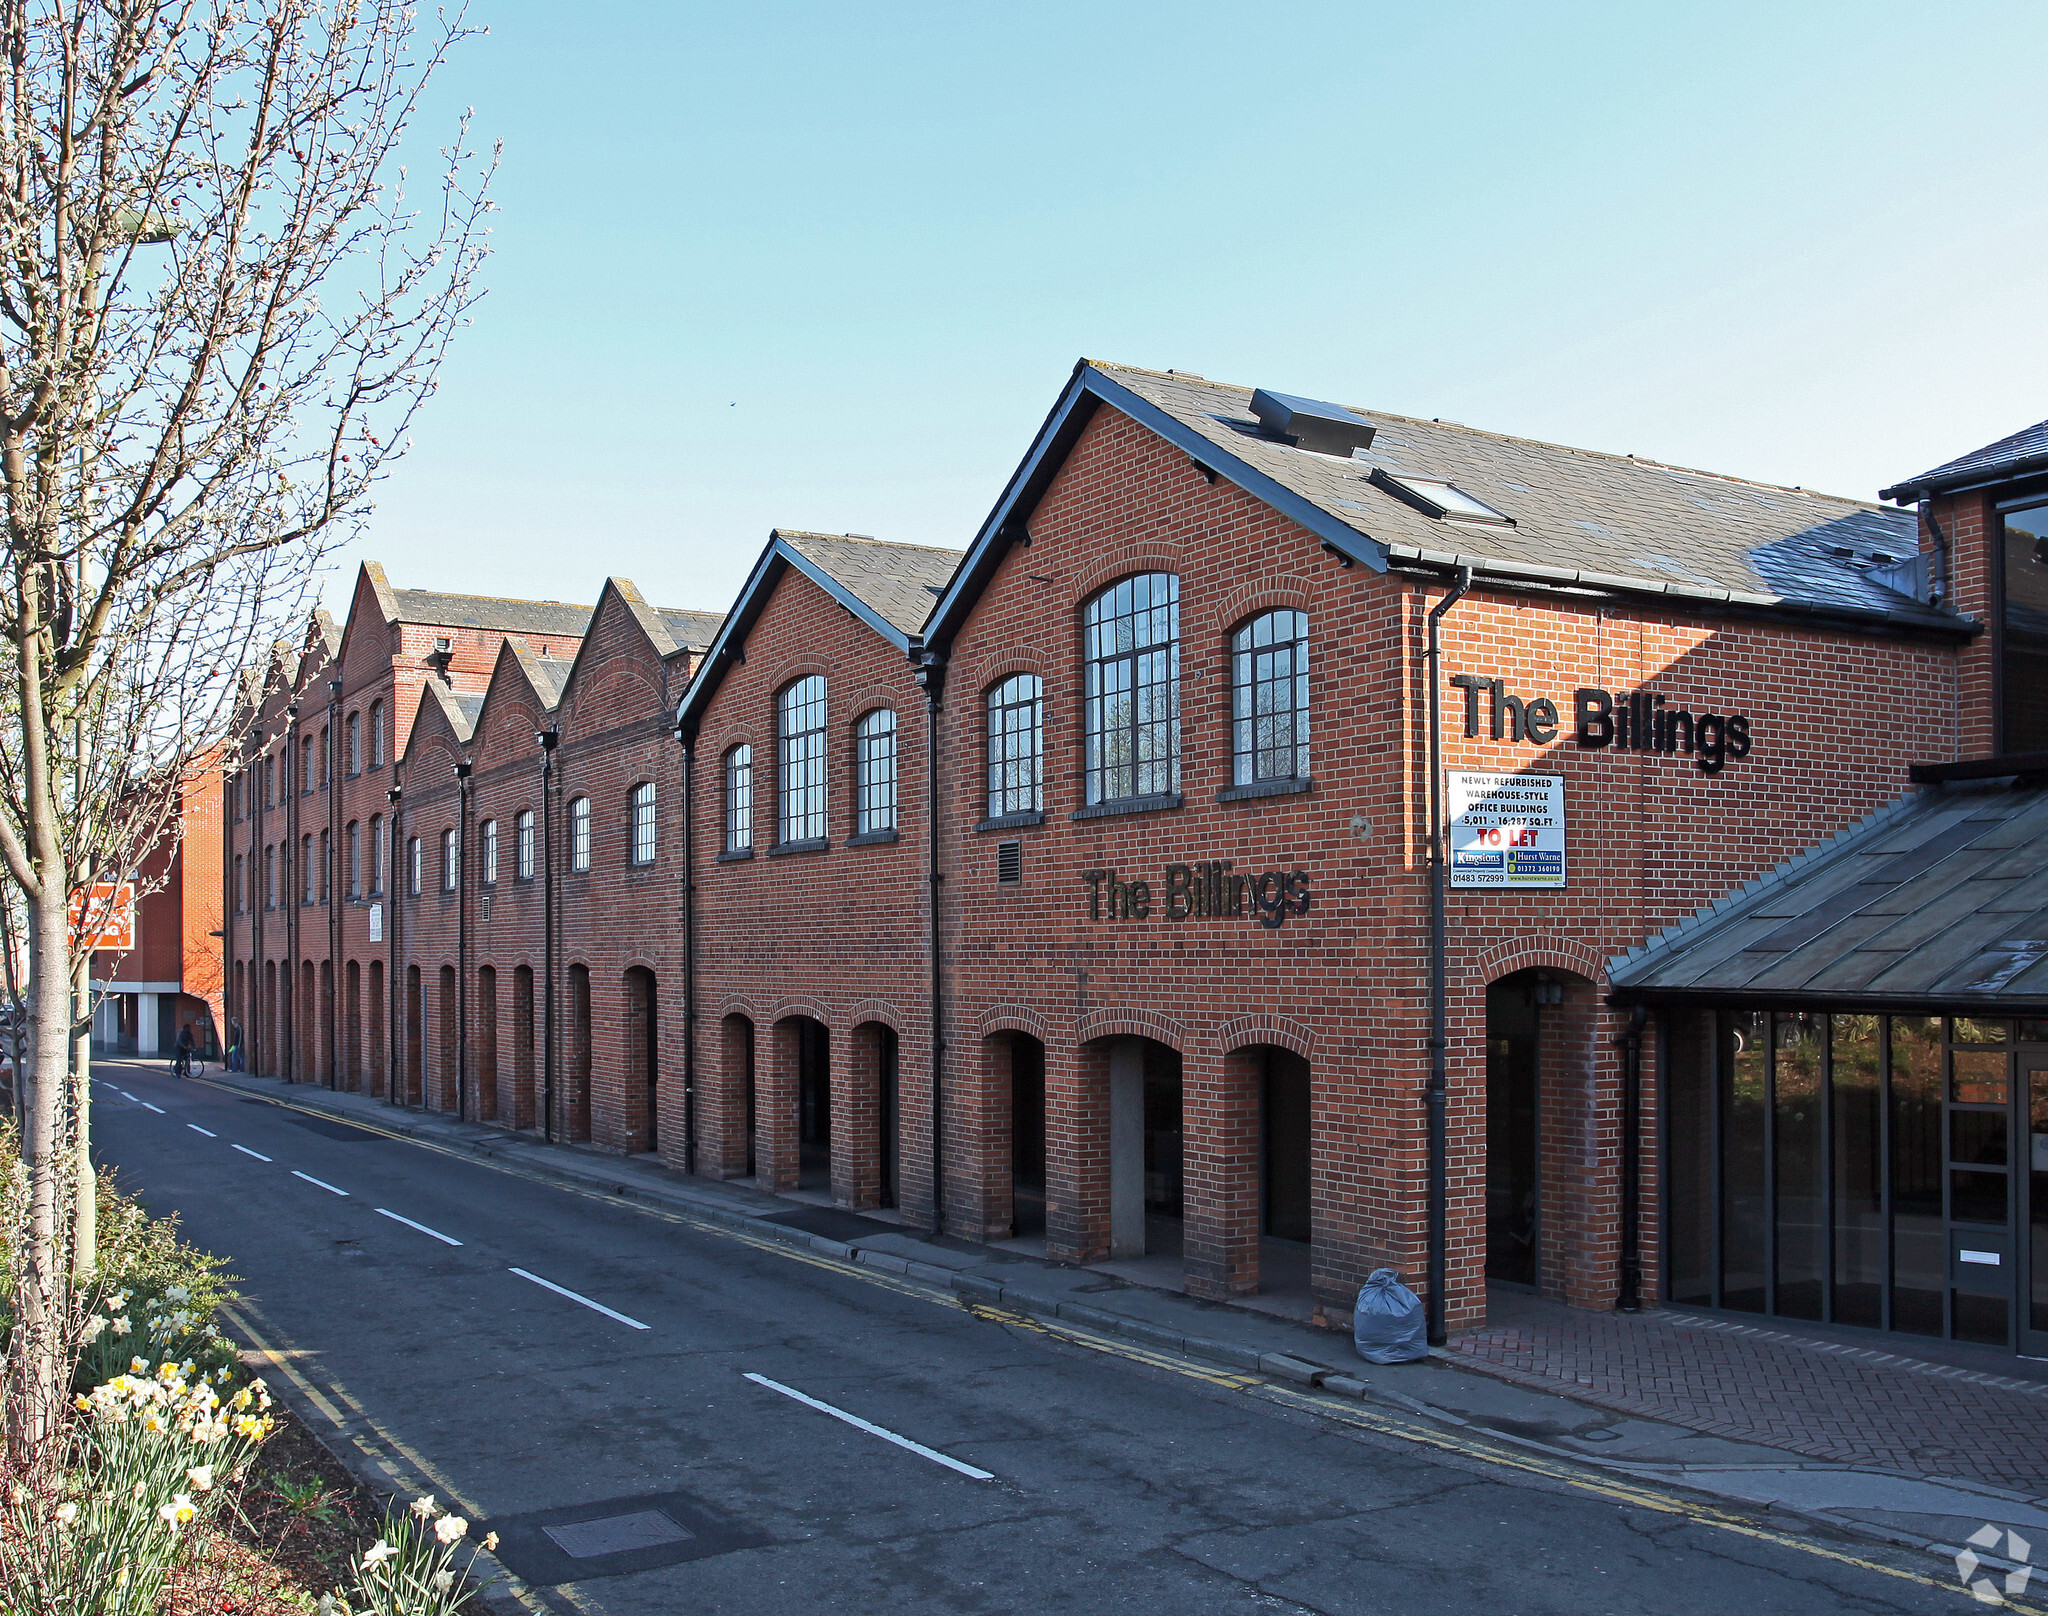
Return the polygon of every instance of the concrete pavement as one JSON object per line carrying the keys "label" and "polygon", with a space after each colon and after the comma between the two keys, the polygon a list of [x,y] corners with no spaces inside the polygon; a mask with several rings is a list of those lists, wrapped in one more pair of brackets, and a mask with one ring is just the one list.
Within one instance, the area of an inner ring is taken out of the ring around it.
{"label": "concrete pavement", "polygon": [[[1098,1276],[919,1241],[900,1229],[839,1239],[765,1221],[806,1210],[687,1181],[657,1186],[644,1165],[509,1140],[482,1155],[455,1125],[351,1097],[242,1079],[235,1089],[174,1082],[159,1069],[108,1066],[98,1116],[101,1152],[156,1211],[178,1209],[192,1238],[230,1257],[254,1302],[246,1321],[316,1423],[390,1486],[432,1486],[501,1529],[528,1608],[784,1610],[805,1599],[854,1610],[1696,1610],[1703,1590],[1765,1610],[1937,1610],[1963,1595],[1951,1567],[1886,1546],[1830,1541],[1823,1501],[1794,1497],[1756,1446],[1589,1412],[1583,1405],[1432,1364],[1378,1370],[1355,1363],[1342,1341],[1280,1320],[1129,1286],[1101,1291]],[[1896,1515],[2032,1524],[2033,1501],[1981,1491],[1880,1499]],[[1710,1466],[1720,1466],[1739,1509],[1695,1496]],[[1754,1507],[1774,1486],[1806,1514]],[[410,1127],[410,1140],[351,1124]]]}

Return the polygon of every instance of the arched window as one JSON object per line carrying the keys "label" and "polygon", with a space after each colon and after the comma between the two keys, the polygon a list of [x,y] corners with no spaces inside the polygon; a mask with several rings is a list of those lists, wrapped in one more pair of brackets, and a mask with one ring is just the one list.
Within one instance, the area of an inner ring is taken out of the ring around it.
{"label": "arched window", "polygon": [[1084,615],[1084,777],[1088,804],[1178,793],[1180,751],[1178,577],[1158,572],[1128,578],[1103,591],[1088,603]]}
{"label": "arched window", "polygon": [[385,760],[385,704],[380,700],[372,703],[370,713],[369,767],[373,769],[381,767]]}
{"label": "arched window", "polygon": [[262,762],[263,792],[263,803],[266,808],[273,806],[275,801],[274,784],[274,759],[267,755]]}
{"label": "arched window", "polygon": [[586,872],[591,868],[591,806],[588,797],[577,797],[569,803],[571,855],[571,870]]}
{"label": "arched window", "polygon": [[362,772],[363,764],[361,724],[361,714],[352,712],[347,718],[345,727],[346,769],[349,776],[354,777]]}
{"label": "arched window", "polygon": [[725,755],[723,777],[724,805],[724,850],[731,853],[752,849],[752,765],[750,744],[733,746]]}
{"label": "arched window", "polygon": [[1243,624],[1232,637],[1233,733],[1234,784],[1247,785],[1270,780],[1308,779],[1310,774],[1308,740],[1308,621],[1304,612],[1279,609]]}
{"label": "arched window", "polygon": [[634,786],[629,797],[629,846],[631,862],[635,865],[650,865],[656,860],[656,785],[649,780]]}
{"label": "arched window", "polygon": [[498,860],[498,828],[496,819],[489,819],[482,822],[481,829],[482,852],[481,867],[481,877],[484,884],[495,885],[497,880]]}
{"label": "arched window", "polygon": [[1039,676],[1019,673],[987,692],[987,817],[1042,811],[1042,685]]}
{"label": "arched window", "polygon": [[303,887],[303,902],[308,905],[315,901],[315,863],[313,853],[313,836],[308,832],[301,838],[301,871]]}
{"label": "arched window", "polygon": [[880,708],[863,716],[855,728],[856,832],[862,834],[891,831],[897,828],[897,729],[895,712]]}
{"label": "arched window", "polygon": [[411,896],[417,897],[421,894],[423,882],[423,850],[421,838],[416,836],[408,839],[407,848],[407,877],[408,891]]}
{"label": "arched window", "polygon": [[460,875],[457,833],[453,828],[445,828],[441,834],[442,888],[443,892],[454,892],[458,887]]}
{"label": "arched window", "polygon": [[233,863],[233,891],[235,913],[244,912],[244,884],[245,876],[243,855],[236,854]]}
{"label": "arched window", "polygon": [[515,872],[517,880],[528,881],[534,878],[535,856],[535,817],[532,810],[520,810],[515,819]]}
{"label": "arched window", "polygon": [[819,841],[827,836],[826,679],[815,674],[792,683],[778,697],[779,840],[784,843]]}
{"label": "arched window", "polygon": [[331,832],[324,828],[319,832],[318,884],[318,900],[324,904],[330,901],[332,851],[331,846]]}
{"label": "arched window", "polygon": [[265,908],[276,909],[278,893],[275,844],[265,847],[263,860],[264,876]]}
{"label": "arched window", "polygon": [[382,895],[383,889],[383,876],[387,854],[385,839],[385,821],[381,815],[373,815],[370,824],[370,852],[369,889],[372,896]]}
{"label": "arched window", "polygon": [[299,776],[299,788],[302,795],[309,794],[314,790],[315,770],[314,752],[315,742],[313,736],[306,736],[301,743],[301,758]]}
{"label": "arched window", "polygon": [[361,862],[362,848],[360,822],[350,821],[346,828],[345,840],[346,856],[346,896],[350,899],[358,899],[362,894],[362,873]]}

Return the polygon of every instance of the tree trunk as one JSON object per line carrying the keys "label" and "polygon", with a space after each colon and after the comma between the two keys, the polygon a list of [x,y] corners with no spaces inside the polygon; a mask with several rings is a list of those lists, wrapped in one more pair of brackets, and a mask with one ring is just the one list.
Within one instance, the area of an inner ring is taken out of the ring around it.
{"label": "tree trunk", "polygon": [[61,1190],[67,1174],[62,1156],[70,1046],[71,974],[68,968],[69,922],[60,870],[58,880],[43,879],[58,895],[31,902],[30,1076],[22,1109],[24,1159],[29,1176],[28,1243],[19,1258],[18,1309],[13,1420],[18,1435],[32,1444],[55,1428],[61,1393],[61,1334],[65,1297],[61,1241]]}
{"label": "tree trunk", "polygon": [[80,1282],[87,1280],[97,1267],[96,1212],[96,1178],[90,1155],[91,1012],[91,952],[83,952],[74,964],[70,1077],[71,1138],[74,1146],[71,1274]]}

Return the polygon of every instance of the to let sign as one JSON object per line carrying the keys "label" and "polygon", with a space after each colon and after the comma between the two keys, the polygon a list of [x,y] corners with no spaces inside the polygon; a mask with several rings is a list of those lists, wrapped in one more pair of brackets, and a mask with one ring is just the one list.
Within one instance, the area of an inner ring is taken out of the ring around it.
{"label": "to let sign", "polygon": [[1447,800],[1450,849],[1449,884],[1456,888],[1561,888],[1566,885],[1564,780],[1560,775],[1450,771],[1447,775]]}
{"label": "to let sign", "polygon": [[84,891],[73,892],[69,907],[69,923],[78,948],[126,951],[134,949],[135,889],[132,883],[99,882]]}

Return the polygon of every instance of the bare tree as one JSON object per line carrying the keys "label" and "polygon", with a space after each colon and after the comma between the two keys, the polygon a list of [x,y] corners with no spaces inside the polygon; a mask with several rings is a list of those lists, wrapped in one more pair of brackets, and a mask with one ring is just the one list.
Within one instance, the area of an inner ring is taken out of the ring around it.
{"label": "bare tree", "polygon": [[29,1187],[24,1228],[8,1230],[18,1276],[9,1363],[10,1431],[44,1430],[56,1405],[69,1221],[87,1115],[67,1085],[83,949],[69,917],[72,895],[127,873],[175,825],[182,771],[230,735],[245,667],[302,613],[320,550],[359,521],[477,292],[492,157],[469,151],[465,117],[433,155],[436,181],[421,204],[407,199],[402,161],[425,86],[470,28],[460,12],[423,26],[400,0],[0,0],[0,538],[6,545],[0,599],[0,863],[19,892],[28,936],[28,1074],[21,1111]]}

